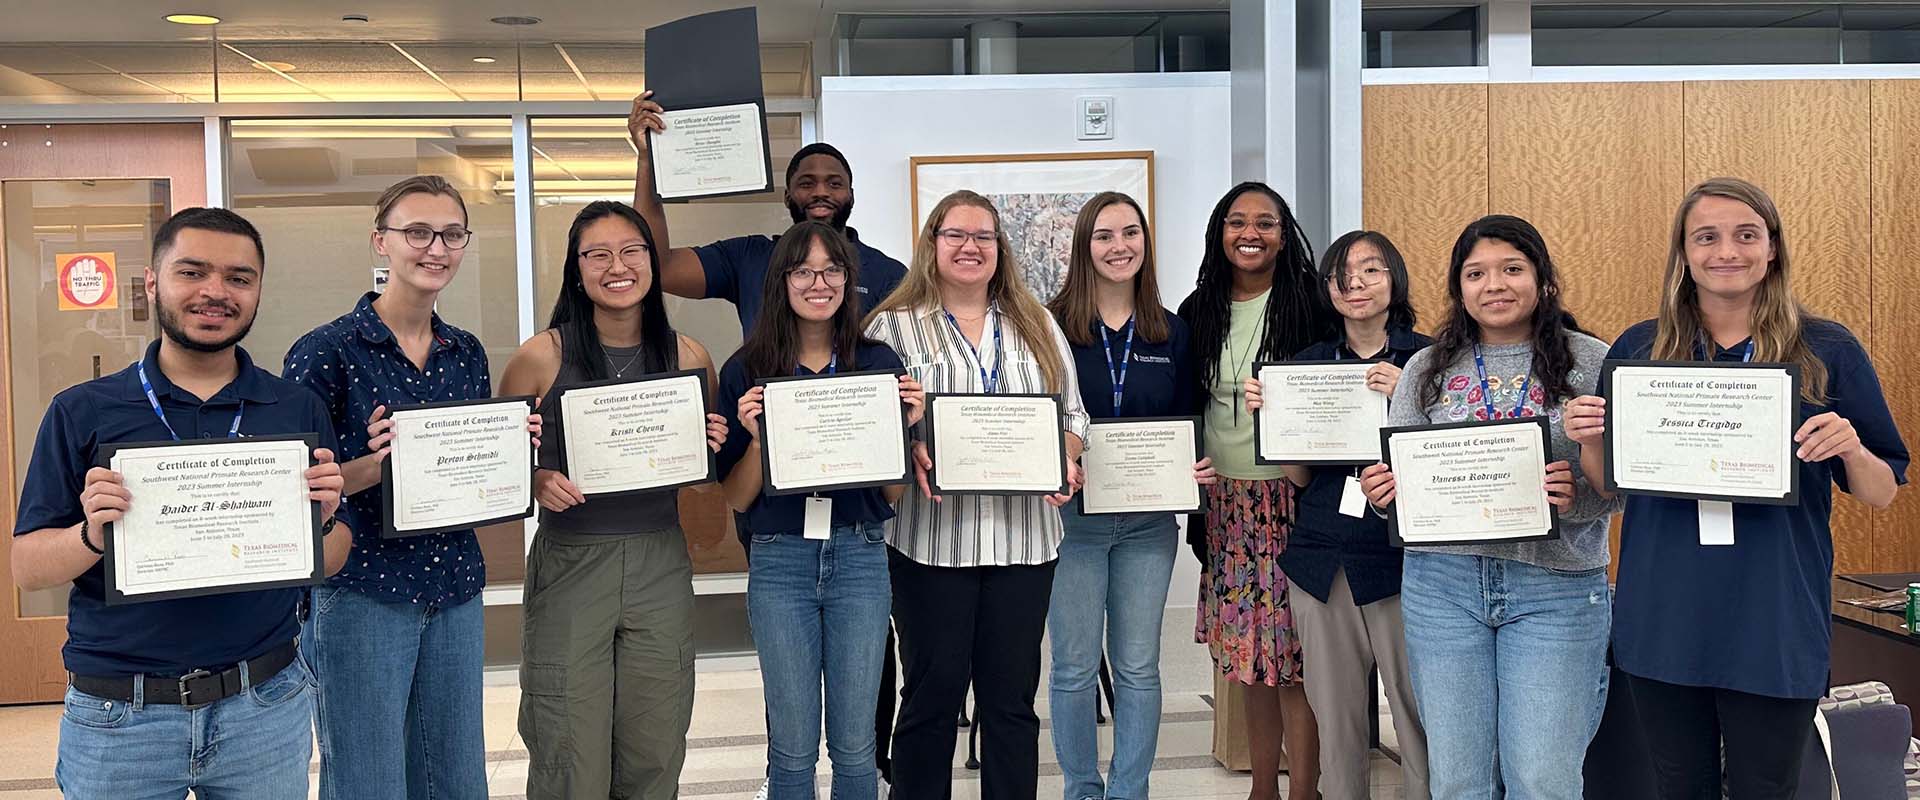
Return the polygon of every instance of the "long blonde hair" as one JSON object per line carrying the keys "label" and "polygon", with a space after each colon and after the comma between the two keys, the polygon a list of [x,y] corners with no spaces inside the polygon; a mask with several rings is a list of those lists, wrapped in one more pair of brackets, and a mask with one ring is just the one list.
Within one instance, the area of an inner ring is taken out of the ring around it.
{"label": "long blonde hair", "polygon": [[1053,322],[1047,311],[1020,280],[1018,267],[998,211],[988,199],[972,191],[960,190],[947,195],[933,207],[915,241],[911,263],[908,271],[895,290],[869,313],[868,322],[889,311],[914,311],[942,305],[936,254],[937,233],[949,212],[963,206],[984,209],[992,218],[996,235],[997,264],[988,285],[988,298],[1028,348],[1037,362],[1050,392],[1064,391],[1066,369],[1052,334]]}
{"label": "long blonde hair", "polygon": [[1775,252],[1753,300],[1750,323],[1754,362],[1795,363],[1801,370],[1803,400],[1814,403],[1825,403],[1828,376],[1824,363],[1815,356],[1803,337],[1807,322],[1822,320],[1799,303],[1792,293],[1790,251],[1776,206],[1764,190],[1747,181],[1726,176],[1706,180],[1691,189],[1676,212],[1672,226],[1669,255],[1663,283],[1663,300],[1652,351],[1654,360],[1692,361],[1705,336],[1698,306],[1698,288],[1692,276],[1686,256],[1686,218],[1701,198],[1711,196],[1734,200],[1751,208],[1763,221]]}

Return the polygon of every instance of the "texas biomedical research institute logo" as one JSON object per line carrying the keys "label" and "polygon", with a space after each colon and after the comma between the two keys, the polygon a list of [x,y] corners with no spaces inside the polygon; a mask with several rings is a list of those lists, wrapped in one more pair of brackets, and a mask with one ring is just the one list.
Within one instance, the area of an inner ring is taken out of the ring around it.
{"label": "texas biomedical research institute logo", "polygon": [[104,310],[117,308],[117,284],[114,253],[109,252],[60,254],[55,257],[58,270],[59,309],[64,311],[81,310]]}

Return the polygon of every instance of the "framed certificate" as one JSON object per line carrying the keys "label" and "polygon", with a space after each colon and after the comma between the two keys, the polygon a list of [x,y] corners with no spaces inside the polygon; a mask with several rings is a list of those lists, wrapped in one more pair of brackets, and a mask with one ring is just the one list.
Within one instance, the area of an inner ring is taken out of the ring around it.
{"label": "framed certificate", "polygon": [[1203,509],[1200,485],[1193,479],[1193,465],[1201,459],[1200,417],[1146,417],[1095,419],[1091,422],[1082,461],[1085,482],[1080,494],[1082,515],[1158,512],[1197,513]]}
{"label": "framed certificate", "polygon": [[1019,394],[929,393],[926,398],[927,444],[933,467],[929,481],[934,494],[1046,495],[1063,493],[1068,489],[1061,398],[1055,394]]}
{"label": "framed certificate", "polygon": [[443,402],[401,406],[392,409],[393,437],[389,456],[382,462],[384,539],[470,529],[530,517],[534,507],[532,479],[534,453],[527,426],[535,401],[530,397],[508,397],[482,400]]}
{"label": "framed certificate", "polygon": [[313,585],[324,579],[320,504],[309,499],[305,471],[315,464],[311,454],[319,442],[313,434],[102,445],[97,463],[121,474],[134,500],[121,520],[104,525],[105,603],[112,605],[205,595]]}
{"label": "framed certificate", "polygon": [[1448,545],[1556,539],[1560,536],[1558,518],[1543,487],[1550,439],[1549,420],[1543,416],[1522,419],[1384,428],[1379,434],[1386,463],[1393,468],[1397,496],[1388,509],[1390,539],[1395,546]]}
{"label": "framed certificate", "polygon": [[1684,499],[1787,505],[1798,504],[1800,474],[1793,436],[1798,426],[1801,374],[1797,364],[1678,362],[1609,360],[1602,365],[1601,380],[1607,396],[1605,432],[1607,459],[1607,490]]}
{"label": "framed certificate", "polygon": [[560,453],[566,474],[584,496],[624,496],[716,481],[714,454],[708,442],[706,416],[711,405],[707,369],[690,369],[629,379],[606,380],[563,387],[559,393]]}
{"label": "framed certificate", "polygon": [[764,110],[759,102],[747,102],[728,105],[665,111],[661,116],[667,131],[649,134],[649,145],[653,161],[657,191],[663,199],[689,199],[765,192],[773,189]]}
{"label": "framed certificate", "polygon": [[1254,364],[1253,371],[1262,384],[1262,406],[1254,416],[1257,465],[1369,465],[1380,462],[1380,429],[1386,424],[1388,396],[1367,387],[1366,374],[1377,361],[1311,361],[1265,362]]}
{"label": "framed certificate", "polygon": [[906,409],[900,399],[898,378],[905,370],[877,370],[836,374],[769,378],[758,382],[765,390],[761,419],[761,455],[766,495],[781,495],[902,484],[912,481],[907,452]]}

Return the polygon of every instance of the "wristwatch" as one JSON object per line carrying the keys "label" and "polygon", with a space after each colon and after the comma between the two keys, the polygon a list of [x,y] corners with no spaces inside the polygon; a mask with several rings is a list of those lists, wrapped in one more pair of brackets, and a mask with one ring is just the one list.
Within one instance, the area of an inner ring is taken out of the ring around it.
{"label": "wristwatch", "polygon": [[80,530],[80,537],[85,547],[94,554],[104,556],[104,550],[94,545],[89,536],[90,526],[90,520],[83,519],[82,526]]}

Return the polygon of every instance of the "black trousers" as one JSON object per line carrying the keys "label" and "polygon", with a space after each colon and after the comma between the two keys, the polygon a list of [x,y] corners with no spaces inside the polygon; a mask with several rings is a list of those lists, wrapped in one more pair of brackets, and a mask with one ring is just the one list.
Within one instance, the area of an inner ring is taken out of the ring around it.
{"label": "black trousers", "polygon": [[955,568],[926,566],[889,550],[894,616],[904,679],[899,718],[892,737],[892,797],[904,800],[947,800],[950,796],[958,721],[970,681],[975,691],[976,724],[981,726],[981,800],[1033,800],[1037,793],[1039,721],[1034,706],[1040,679],[1040,652],[1056,565]]}
{"label": "black trousers", "polygon": [[875,728],[876,736],[875,761],[877,771],[882,779],[892,782],[890,750],[898,694],[896,670],[896,635],[889,625],[884,651],[880,690],[876,708]]}
{"label": "black trousers", "polygon": [[1717,688],[1681,686],[1629,675],[1635,708],[1652,757],[1659,796],[1665,800],[1719,800],[1721,796],[1721,747],[1724,742],[1727,797],[1731,800],[1792,800],[1797,792],[1800,772],[1817,700],[1782,699]]}

